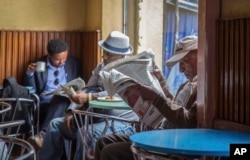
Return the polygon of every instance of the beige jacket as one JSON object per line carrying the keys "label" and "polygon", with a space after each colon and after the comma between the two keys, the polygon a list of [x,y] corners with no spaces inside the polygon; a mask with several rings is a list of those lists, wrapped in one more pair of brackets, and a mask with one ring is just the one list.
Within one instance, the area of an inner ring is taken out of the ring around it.
{"label": "beige jacket", "polygon": [[162,121],[161,128],[167,129],[165,128],[193,128],[197,127],[197,106],[196,102],[197,94],[197,75],[193,80],[192,82],[188,81],[183,84],[180,86],[176,95],[173,99],[173,97],[169,92],[166,82],[161,84],[165,94],[165,96],[160,96],[153,102],[154,104],[163,115],[166,118]]}

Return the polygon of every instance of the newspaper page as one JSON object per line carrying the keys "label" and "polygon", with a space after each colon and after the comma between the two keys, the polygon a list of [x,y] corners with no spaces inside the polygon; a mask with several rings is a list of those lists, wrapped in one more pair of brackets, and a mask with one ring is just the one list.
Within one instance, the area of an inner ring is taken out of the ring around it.
{"label": "newspaper page", "polygon": [[64,96],[68,97],[67,93],[69,94],[82,89],[85,87],[85,81],[80,77],[77,78],[69,82],[64,85],[60,86],[59,88],[55,90],[50,92],[44,93],[46,95],[57,95]]}
{"label": "newspaper page", "polygon": [[[100,74],[104,84],[104,87],[107,91],[109,95],[113,95],[116,93],[124,100],[139,117],[142,121],[143,123],[152,128],[156,128],[160,123],[163,118],[163,116],[152,103],[153,102],[146,99],[143,99],[140,92],[141,91],[136,88],[132,87],[129,86],[133,86],[141,83],[136,80],[121,73],[114,69],[113,69],[108,72],[106,71],[101,71]],[[157,90],[155,89],[148,93],[143,93],[148,95],[155,94],[159,95],[160,91],[155,92],[153,92]]]}
{"label": "newspaper page", "polygon": [[[101,70],[105,71],[109,71],[113,69],[117,70],[118,72],[122,73],[122,74],[134,79],[143,84],[145,84],[151,86],[155,88],[162,93],[163,93],[163,91],[161,87],[159,82],[155,76],[150,73],[153,69],[155,66],[155,55],[151,48],[146,50],[133,56],[121,59],[118,60],[108,64]],[[116,80],[124,80],[123,78],[119,78],[112,76],[112,78],[116,78]],[[118,76],[118,74],[115,75]]]}
{"label": "newspaper page", "polygon": [[[132,110],[136,113],[143,123],[152,128],[157,128],[161,122],[164,117],[163,116],[153,104],[152,105],[153,101],[151,100],[145,99],[141,96],[141,92],[139,88],[134,85],[133,87],[127,88],[119,93],[119,94],[127,104],[132,107]],[[146,93],[143,93],[148,95],[157,94],[158,96],[158,92],[150,92]]]}
{"label": "newspaper page", "polygon": [[[137,84],[141,84],[149,86],[155,89],[159,93],[154,93],[156,94],[163,93],[160,95],[164,94],[159,82],[155,76],[151,74],[151,70],[153,70],[155,66],[155,55],[152,49],[148,49],[138,54],[133,56],[118,60],[108,64],[101,70],[100,75],[103,81],[104,88],[105,88],[110,96],[116,95],[116,93],[120,95],[123,100],[132,108],[134,112],[138,114],[143,123],[153,128],[157,127],[163,118],[161,114],[153,104],[149,101],[144,99],[140,96],[135,96],[129,97],[124,94],[129,92],[128,87]],[[139,92],[134,91],[134,93],[138,93]],[[150,95],[151,93],[147,93]]]}

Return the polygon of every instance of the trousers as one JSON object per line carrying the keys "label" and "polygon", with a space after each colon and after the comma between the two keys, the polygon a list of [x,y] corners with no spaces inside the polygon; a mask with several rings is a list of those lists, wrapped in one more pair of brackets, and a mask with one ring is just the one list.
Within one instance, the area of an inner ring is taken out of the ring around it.
{"label": "trousers", "polygon": [[64,117],[67,109],[71,102],[67,97],[64,97],[56,95],[51,99],[51,101],[47,103],[41,104],[40,109],[40,120],[41,130],[45,132],[49,124],[52,119],[60,117]]}
{"label": "trousers", "polygon": [[[71,134],[67,131],[66,131],[64,125],[63,127],[64,118],[56,118],[51,121],[46,131],[46,134],[44,140],[43,146],[40,152],[39,153],[39,159],[42,160],[49,160],[47,159],[59,160],[65,155],[64,150],[65,152],[65,145],[69,139],[70,140],[77,139],[77,141],[74,159],[77,160],[82,160],[84,155],[83,154],[84,147],[82,138],[80,133],[84,133],[82,131],[83,127],[80,129],[74,129]],[[118,121],[115,121],[114,126],[114,130],[111,124],[111,120],[110,122],[109,120],[108,127],[106,134],[131,134],[135,133],[135,128],[130,124]],[[93,124],[93,131],[93,135],[91,134],[92,132],[89,130],[87,138],[87,145],[91,147],[88,148],[95,148],[95,143],[99,137],[100,137],[105,126],[105,122],[98,122]],[[93,143],[90,142],[95,142]]]}

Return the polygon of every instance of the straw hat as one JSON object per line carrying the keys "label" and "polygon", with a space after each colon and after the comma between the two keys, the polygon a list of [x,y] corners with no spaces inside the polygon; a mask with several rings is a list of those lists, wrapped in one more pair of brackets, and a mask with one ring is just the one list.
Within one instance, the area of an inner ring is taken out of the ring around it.
{"label": "straw hat", "polygon": [[176,46],[176,52],[170,59],[165,62],[166,66],[171,67],[174,65],[187,55],[190,51],[195,50],[197,49],[198,45],[198,40],[197,36],[187,36],[185,37],[178,42]]}
{"label": "straw hat", "polygon": [[129,54],[133,52],[133,48],[129,43],[129,37],[122,33],[118,31],[112,31],[105,40],[100,40],[98,43],[99,46],[104,50],[110,53],[114,54],[125,55]]}

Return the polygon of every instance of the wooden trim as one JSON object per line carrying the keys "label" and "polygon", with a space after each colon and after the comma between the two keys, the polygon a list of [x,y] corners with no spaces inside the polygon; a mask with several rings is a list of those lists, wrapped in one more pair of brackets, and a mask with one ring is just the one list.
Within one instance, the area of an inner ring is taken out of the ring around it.
{"label": "wooden trim", "polygon": [[246,132],[250,132],[250,126],[238,123],[236,123],[232,122],[219,119],[216,119],[214,123],[214,128],[218,129],[227,130],[239,131]]}

